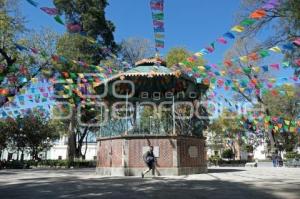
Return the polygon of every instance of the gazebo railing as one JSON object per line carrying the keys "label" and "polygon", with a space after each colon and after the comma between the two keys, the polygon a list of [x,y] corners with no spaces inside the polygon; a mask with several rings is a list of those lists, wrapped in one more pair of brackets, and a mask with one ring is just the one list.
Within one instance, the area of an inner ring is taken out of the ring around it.
{"label": "gazebo railing", "polygon": [[149,117],[148,121],[138,121],[134,124],[132,124],[132,120],[125,120],[127,119],[119,120],[112,120],[108,122],[103,126],[100,129],[97,136],[100,137],[109,137],[125,135],[170,135],[174,134],[181,135],[192,135],[191,130],[192,132],[192,126],[191,121],[176,120],[175,129],[175,132],[173,123],[172,118],[156,119],[158,118]]}

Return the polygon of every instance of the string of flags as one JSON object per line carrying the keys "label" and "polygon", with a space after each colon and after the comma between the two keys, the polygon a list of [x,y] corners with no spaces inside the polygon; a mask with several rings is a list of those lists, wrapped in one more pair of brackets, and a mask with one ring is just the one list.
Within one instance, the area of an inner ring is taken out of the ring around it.
{"label": "string of flags", "polygon": [[[297,59],[292,63],[284,61],[281,64],[277,63],[273,63],[268,65],[258,66],[254,63],[260,59],[263,59],[271,55],[270,53],[285,53],[286,49],[285,47],[274,46],[268,49],[261,49],[256,52],[253,52],[247,55],[237,57],[230,59],[224,60],[224,62],[217,64],[207,64],[203,66],[194,66],[189,68],[185,67],[188,61],[181,63],[176,67],[181,69],[190,76],[197,78],[198,84],[202,82],[207,85],[212,84],[218,82],[220,87],[224,82],[223,80],[217,80],[216,78],[217,76],[221,77],[232,74],[239,75],[254,73],[258,73],[260,72],[267,73],[270,69],[275,70],[279,70],[281,65],[283,68],[294,67],[300,67],[299,59]],[[232,67],[239,62],[246,63],[253,63],[251,67],[238,68]],[[292,42],[285,44],[290,46],[290,48],[299,48],[298,42],[300,38],[298,38]],[[300,79],[296,76],[292,76],[294,77],[290,78],[297,82]],[[253,80],[253,84],[257,84],[256,80]],[[190,61],[194,63],[194,60]]]}
{"label": "string of flags", "polygon": [[251,13],[248,17],[244,19],[238,24],[233,26],[230,30],[226,32],[221,36],[217,38],[208,45],[200,50],[200,51],[196,52],[192,57],[188,58],[188,61],[192,60],[196,60],[201,57],[207,54],[213,53],[215,50],[215,44],[218,43],[222,45],[227,44],[228,40],[232,40],[236,38],[236,35],[244,31],[259,20],[264,19],[262,18],[266,17],[268,12],[271,11],[280,5],[280,4],[279,0],[269,0],[260,8],[259,8]]}
{"label": "string of flags", "polygon": [[53,87],[49,84],[47,79],[39,77],[33,79],[31,84],[19,90],[18,95],[12,97],[8,97],[10,102],[3,105],[0,110],[0,117],[4,118],[9,117],[15,117],[23,115],[34,109],[35,109],[44,114],[48,113],[52,104],[54,104]]}
{"label": "string of flags", "polygon": [[[40,7],[40,11],[41,10],[47,14],[51,16],[54,16],[55,21],[62,25],[65,25],[59,14],[57,9],[55,8],[44,7]],[[39,3],[33,0],[26,0],[28,3],[35,7],[38,7],[39,5]]]}
{"label": "string of flags", "polygon": [[[70,34],[71,33],[78,33],[81,35],[86,37],[88,41],[95,44],[97,42],[94,38],[87,36],[85,32],[84,32],[81,24],[76,21],[72,21],[66,24],[63,20],[61,14],[60,16],[57,8],[44,7],[40,7],[40,10],[49,15],[58,23],[61,25],[67,26],[66,27]],[[25,0],[33,6],[37,8],[39,5],[40,4],[33,0]]]}
{"label": "string of flags", "polygon": [[158,48],[164,48],[164,44],[165,44],[164,40],[165,36],[164,19],[164,0],[151,0],[150,3],[151,11],[152,15],[154,32],[155,44],[156,49],[158,52]]}

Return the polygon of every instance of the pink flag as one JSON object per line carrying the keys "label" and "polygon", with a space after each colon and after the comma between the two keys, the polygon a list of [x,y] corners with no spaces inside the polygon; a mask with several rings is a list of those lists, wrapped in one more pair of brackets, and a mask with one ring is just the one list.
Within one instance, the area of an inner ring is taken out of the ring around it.
{"label": "pink flag", "polygon": [[163,28],[164,26],[164,22],[159,20],[154,20],[153,22],[154,26]]}
{"label": "pink flag", "polygon": [[151,8],[151,9],[156,10],[163,11],[164,7],[164,3],[163,0],[152,0],[150,4]]}
{"label": "pink flag", "polygon": [[275,69],[279,70],[279,64],[271,64],[270,66]]}
{"label": "pink flag", "polygon": [[220,38],[218,38],[217,41],[222,44],[227,44],[227,40],[222,37]]}
{"label": "pink flag", "polygon": [[224,80],[220,79],[217,81],[219,87],[222,87],[224,84]]}
{"label": "pink flag", "polygon": [[297,76],[293,76],[293,80],[296,81],[298,81],[298,77]]}
{"label": "pink flag", "polygon": [[39,53],[37,52],[39,51],[35,48],[31,48],[31,51],[35,54]]}
{"label": "pink flag", "polygon": [[58,14],[58,10],[55,8],[41,7],[40,9],[49,15],[57,15]]}
{"label": "pink flag", "polygon": [[295,64],[298,64],[296,65],[300,67],[300,59],[296,59],[298,60],[295,60]]}
{"label": "pink flag", "polygon": [[273,86],[273,84],[269,82],[268,81],[267,86],[268,88],[272,88]]}
{"label": "pink flag", "polygon": [[294,43],[294,44],[298,46],[300,46],[300,38],[298,38],[292,42]]}
{"label": "pink flag", "polygon": [[81,26],[79,24],[75,24],[71,23],[67,25],[67,28],[69,31],[74,33],[75,32],[80,32],[81,30]]}

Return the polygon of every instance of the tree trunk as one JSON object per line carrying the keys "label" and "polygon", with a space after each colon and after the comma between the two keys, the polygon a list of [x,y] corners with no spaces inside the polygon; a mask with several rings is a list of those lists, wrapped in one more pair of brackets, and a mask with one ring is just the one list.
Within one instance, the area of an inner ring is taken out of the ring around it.
{"label": "tree trunk", "polygon": [[76,110],[77,109],[73,108],[73,112],[71,120],[69,126],[68,144],[67,151],[67,159],[72,162],[73,161],[74,161],[76,150],[76,139],[75,128]]}
{"label": "tree trunk", "polygon": [[84,138],[86,138],[86,137],[88,133],[89,128],[87,127],[85,127],[83,132],[84,133],[80,135],[80,139],[78,140],[78,144],[76,148],[76,158],[82,158],[83,154],[82,153],[82,149]]}
{"label": "tree trunk", "polygon": [[67,152],[68,158],[66,158],[70,161],[74,161],[74,159],[76,155],[76,135],[74,131],[75,130],[73,130],[69,132],[68,141],[68,147]]}

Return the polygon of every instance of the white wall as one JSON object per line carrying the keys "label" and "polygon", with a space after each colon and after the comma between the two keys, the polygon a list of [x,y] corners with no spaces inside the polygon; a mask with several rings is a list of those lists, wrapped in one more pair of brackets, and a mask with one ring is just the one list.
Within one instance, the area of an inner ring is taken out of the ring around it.
{"label": "white wall", "polygon": [[[67,145],[63,141],[61,142],[59,141],[46,153],[44,152],[40,153],[41,156],[38,157],[42,157],[40,158],[45,159],[58,160],[60,155],[63,160],[67,158]],[[97,144],[95,143],[88,143],[87,145],[86,160],[94,160],[94,157],[97,156]],[[13,151],[3,150],[0,160],[7,160],[8,158],[8,153]],[[30,160],[31,158],[30,154],[24,152],[24,160]],[[16,151],[13,155],[12,159],[15,160],[17,160],[17,155]],[[82,150],[83,154],[84,153],[86,145],[83,145]],[[21,158],[21,152],[19,152],[19,161]]]}
{"label": "white wall", "polygon": [[264,160],[266,159],[265,150],[265,146],[266,145],[263,144],[259,145],[259,146],[255,148],[253,152],[254,156],[253,158],[256,159],[260,160]]}

